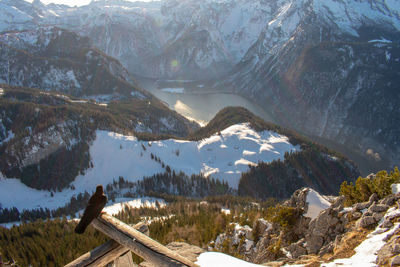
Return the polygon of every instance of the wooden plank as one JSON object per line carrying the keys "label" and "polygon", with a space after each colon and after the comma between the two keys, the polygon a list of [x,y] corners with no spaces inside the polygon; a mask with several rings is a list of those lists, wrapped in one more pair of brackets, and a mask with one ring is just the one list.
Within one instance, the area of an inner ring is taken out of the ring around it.
{"label": "wooden plank", "polygon": [[182,266],[197,267],[199,266],[174,252],[152,239],[113,217],[103,212],[99,217],[93,220],[92,225],[97,229],[127,248],[139,256],[157,266]]}
{"label": "wooden plank", "polygon": [[111,240],[85,254],[64,266],[67,267],[78,267],[99,266],[103,266],[117,258],[122,254],[123,254],[130,250],[122,246],[114,240]]}
{"label": "wooden plank", "polygon": [[122,255],[114,261],[114,263],[115,267],[137,267],[138,265],[134,263],[133,264],[132,254],[130,250],[128,252],[123,255]]}
{"label": "wooden plank", "polygon": [[[123,246],[121,246],[117,241],[111,240],[86,253],[65,266],[66,267],[85,267],[104,266],[110,262],[116,259],[120,256],[131,251]],[[132,227],[138,230],[148,234],[148,228],[144,223],[139,223]]]}

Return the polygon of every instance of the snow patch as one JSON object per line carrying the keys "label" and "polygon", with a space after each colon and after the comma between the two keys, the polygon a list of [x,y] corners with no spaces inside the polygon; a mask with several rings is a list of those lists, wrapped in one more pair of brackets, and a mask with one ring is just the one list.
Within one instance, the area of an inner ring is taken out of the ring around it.
{"label": "snow patch", "polygon": [[322,196],[319,193],[312,189],[306,189],[304,190],[309,190],[306,199],[306,201],[308,205],[308,209],[306,215],[305,213],[305,217],[310,217],[308,218],[315,219],[319,214],[319,213],[329,207],[330,207],[331,203],[328,201]]}
{"label": "snow patch", "polygon": [[390,44],[393,42],[390,40],[388,40],[384,38],[380,39],[376,39],[368,41],[370,43],[385,43]]}
{"label": "snow patch", "polygon": [[7,135],[4,140],[0,141],[0,145],[1,145],[8,142],[12,139],[13,139],[15,135],[14,134],[12,131],[13,130],[9,130],[7,133]]}
{"label": "snow patch", "polygon": [[196,264],[206,267],[219,267],[223,266],[238,267],[246,267],[263,266],[261,265],[253,264],[225,254],[217,252],[207,252],[200,254],[197,260]]}
{"label": "snow patch", "polygon": [[103,211],[111,215],[115,215],[122,211],[126,208],[143,208],[141,207],[149,208],[158,209],[159,206],[161,208],[166,206],[166,202],[162,199],[154,198],[142,197],[144,198],[137,198],[129,200],[130,199],[122,198],[117,198],[114,204],[111,204],[107,206],[103,209]]}
{"label": "snow patch", "polygon": [[226,215],[232,214],[231,213],[230,209],[225,208],[221,208],[221,213],[224,213]]}
{"label": "snow patch", "polygon": [[161,91],[171,93],[184,93],[184,88],[162,88]]}
{"label": "snow patch", "polygon": [[392,193],[395,194],[400,193],[400,184],[392,184],[391,187]]}

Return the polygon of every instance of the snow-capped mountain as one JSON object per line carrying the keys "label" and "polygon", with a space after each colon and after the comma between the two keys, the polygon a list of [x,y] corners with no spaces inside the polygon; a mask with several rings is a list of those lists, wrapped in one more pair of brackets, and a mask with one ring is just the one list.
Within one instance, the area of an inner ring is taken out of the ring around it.
{"label": "snow-capped mountain", "polygon": [[[295,40],[294,36],[308,32],[310,27],[318,29],[318,40],[308,40],[314,42],[332,40],[332,34],[345,35],[349,38],[363,35],[359,30],[364,26],[380,26],[389,31],[398,31],[400,27],[400,6],[396,1],[375,0],[365,1],[348,0],[344,1],[300,0],[250,1],[235,1],[231,0],[217,1],[211,0],[199,2],[192,0],[180,1],[174,0],[147,2],[134,2],[114,0],[102,1],[92,1],[89,5],[71,8],[67,6],[51,4],[46,6],[37,0],[30,4],[22,0],[11,1],[5,0],[0,2],[1,7],[1,20],[0,31],[33,28],[38,24],[55,25],[72,30],[82,35],[92,37],[95,45],[109,55],[119,59],[131,72],[156,77],[177,75],[183,72],[175,72],[177,67],[196,67],[204,71],[217,65],[225,64],[231,67],[242,60],[247,60],[246,53],[251,56],[258,53],[273,55]],[[258,45],[257,53],[248,49]],[[174,59],[179,65],[169,66]],[[132,63],[135,58],[138,62]]]}
{"label": "snow-capped mountain", "polygon": [[400,129],[396,122],[399,118],[399,94],[396,86],[400,61],[399,53],[400,5],[398,1],[388,0],[371,0],[367,1],[349,0],[291,0],[257,1],[211,0],[198,2],[193,0],[178,1],[174,0],[148,2],[108,1],[92,1],[89,5],[73,8],[61,5],[45,5],[36,0],[32,5],[22,0],[10,1],[2,0],[0,4],[1,30],[34,28],[38,25],[54,25],[71,30],[82,36],[89,36],[100,50],[117,59],[134,75],[161,78],[179,78],[200,79],[216,77],[209,85],[217,89],[229,90],[252,99],[272,113],[279,123],[323,140],[332,147],[352,156],[366,172],[395,165],[400,159],[398,136]]}
{"label": "snow-capped mountain", "polygon": [[400,129],[396,122],[399,118],[399,94],[396,86],[400,67],[399,43],[400,37],[399,3],[394,1],[287,1],[287,7],[278,18],[269,25],[263,34],[248,52],[231,75],[222,81],[215,84],[216,88],[232,88],[235,92],[248,96],[258,103],[267,106],[281,124],[297,129],[309,135],[319,137],[336,142],[332,146],[346,153],[352,153],[366,173],[377,169],[395,165],[399,162],[399,145],[397,137]]}
{"label": "snow-capped mountain", "polygon": [[[265,25],[265,18],[271,18],[278,7],[279,2],[272,7],[267,3],[260,1],[206,1],[202,2],[194,1],[169,1],[144,3],[140,2],[114,1],[93,1],[90,5],[74,8],[57,5],[45,5],[38,3],[32,6],[31,10],[25,11],[26,2],[20,1],[1,2],[9,8],[2,10],[4,19],[0,26],[0,31],[33,27],[38,24],[54,25],[74,31],[84,36],[88,36],[94,41],[94,45],[109,55],[118,59],[129,71],[143,76],[158,77],[162,76],[166,77],[184,75],[199,78],[199,74],[193,75],[195,71],[201,70],[204,77],[211,75],[215,77],[215,71],[221,74],[226,72],[243,57],[250,47],[258,38]],[[18,14],[9,14],[8,9],[17,10]]]}
{"label": "snow-capped mountain", "polygon": [[96,48],[92,47],[88,38],[79,36],[74,33],[51,26],[46,27],[39,27],[33,30],[17,31],[0,34],[0,44],[2,48],[0,52],[0,82],[16,86],[22,86],[57,91],[77,96],[86,96],[103,94],[114,95],[135,96],[144,99],[150,97],[143,91],[139,90],[135,82],[124,67],[116,60],[104,54]]}

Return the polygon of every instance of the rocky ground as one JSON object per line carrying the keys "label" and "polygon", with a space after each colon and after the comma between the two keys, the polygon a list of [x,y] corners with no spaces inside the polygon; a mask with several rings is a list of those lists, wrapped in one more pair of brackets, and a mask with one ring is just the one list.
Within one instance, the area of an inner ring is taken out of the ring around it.
{"label": "rocky ground", "polygon": [[[235,224],[230,231],[219,235],[213,244],[213,250],[223,251],[224,247],[228,246],[237,248],[235,253],[248,261],[268,266],[278,266],[295,264],[323,266],[352,265],[346,259],[352,257],[363,257],[369,253],[368,257],[372,259],[369,265],[390,266],[400,266],[400,193],[390,195],[380,200],[374,193],[367,202],[357,203],[350,207],[344,207],[344,197],[338,197],[324,198],[332,203],[329,207],[320,211],[317,216],[310,216],[309,207],[313,209],[316,207],[307,196],[314,190],[306,188],[296,191],[290,199],[282,205],[294,208],[298,215],[292,226],[283,227],[278,222],[270,222],[261,218],[256,221],[252,227]],[[197,256],[202,252],[198,249]],[[176,250],[180,253],[180,247]]]}

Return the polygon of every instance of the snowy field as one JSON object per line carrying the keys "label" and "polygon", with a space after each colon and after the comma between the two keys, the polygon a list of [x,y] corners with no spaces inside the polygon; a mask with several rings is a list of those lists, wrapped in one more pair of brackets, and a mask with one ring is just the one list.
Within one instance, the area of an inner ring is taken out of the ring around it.
{"label": "snowy field", "polygon": [[[98,184],[107,185],[122,176],[125,180],[132,181],[140,180],[144,177],[164,172],[167,165],[177,172],[182,171],[189,175],[203,173],[204,175],[226,180],[232,188],[237,188],[241,173],[248,170],[249,165],[255,165],[260,161],[268,162],[279,159],[283,159],[285,152],[300,150],[299,146],[293,146],[286,137],[270,131],[256,132],[246,123],[231,126],[222,131],[220,135],[216,134],[200,141],[186,141],[170,139],[161,141],[147,142],[139,141],[133,136],[127,136],[105,131],[97,131],[97,136],[90,148],[90,152],[93,168],[86,170],[84,175],[79,175],[72,184],[76,189],[66,189],[61,192],[55,192],[53,197],[46,191],[29,188],[16,179],[4,179],[0,173],[0,202],[3,207],[15,207],[19,209],[31,209],[39,207],[53,209],[67,204],[72,196],[85,191],[92,192]],[[151,159],[151,153],[165,163],[164,169],[161,163]]]}

